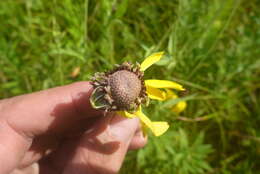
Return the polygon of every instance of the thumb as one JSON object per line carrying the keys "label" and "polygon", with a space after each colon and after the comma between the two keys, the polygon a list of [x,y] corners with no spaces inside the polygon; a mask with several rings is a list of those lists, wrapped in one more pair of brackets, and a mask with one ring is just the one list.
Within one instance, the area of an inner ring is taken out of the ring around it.
{"label": "thumb", "polygon": [[85,119],[92,116],[99,114],[99,113],[91,108],[89,101],[89,97],[92,91],[92,85],[87,82],[79,82],[73,84],[25,95],[3,100],[0,100],[0,162],[5,162],[5,165],[0,167],[0,173],[3,174],[8,173],[14,169],[19,163],[27,151],[30,147],[34,137],[43,134],[61,134],[69,130],[77,125]]}
{"label": "thumb", "polygon": [[93,130],[95,131],[88,132],[82,137],[74,152],[70,161],[66,164],[66,168],[63,170],[65,174],[73,173],[82,174],[80,173],[114,174],[118,172],[122,164],[130,143],[135,134],[138,130],[139,126],[139,119],[136,118],[132,119],[127,119],[120,116],[115,115],[104,117],[98,124],[93,126],[98,129]]}
{"label": "thumb", "polygon": [[90,106],[89,98],[92,92],[92,85],[88,82],[78,82],[68,85],[54,88],[25,95],[20,96],[0,101],[0,114],[2,119],[4,120],[13,128],[18,132],[26,136],[31,137],[48,133],[52,133],[59,134],[63,132],[75,125],[78,125],[78,122],[82,120],[95,115],[100,114]]}

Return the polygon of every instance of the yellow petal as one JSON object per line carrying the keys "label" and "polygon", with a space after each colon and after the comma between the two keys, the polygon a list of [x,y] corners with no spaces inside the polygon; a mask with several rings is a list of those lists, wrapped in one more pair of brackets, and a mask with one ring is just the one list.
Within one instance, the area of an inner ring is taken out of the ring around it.
{"label": "yellow petal", "polygon": [[120,115],[127,118],[133,118],[137,116],[134,114],[132,114],[126,111],[119,111],[115,112],[119,115]]}
{"label": "yellow petal", "polygon": [[155,136],[159,136],[163,134],[169,127],[169,125],[165,122],[153,122],[140,110],[139,110],[134,114],[138,114],[137,115],[144,125],[150,129]]}
{"label": "yellow petal", "polygon": [[152,122],[154,131],[153,131],[155,135],[155,136],[159,136],[163,134],[168,130],[169,126],[170,125],[166,122]]}
{"label": "yellow petal", "polygon": [[179,97],[173,92],[173,91],[169,89],[165,89],[166,91],[166,99],[174,99]]}
{"label": "yellow petal", "polygon": [[140,110],[139,110],[135,113],[142,122],[143,124],[144,122],[144,125],[151,129],[153,129],[153,125],[151,120]]}
{"label": "yellow petal", "polygon": [[148,80],[145,80],[145,85],[150,87],[157,88],[170,88],[178,90],[186,90],[181,86],[183,85],[178,84],[178,83],[166,80],[159,80],[152,79]]}
{"label": "yellow petal", "polygon": [[141,68],[140,66],[141,71],[144,71],[148,68],[155,63],[160,60],[164,52],[159,52],[155,53],[151,55],[146,58],[145,59],[141,64]]}
{"label": "yellow petal", "polygon": [[173,106],[173,108],[171,110],[176,113],[180,113],[181,112],[186,108],[187,104],[185,101],[182,101]]}
{"label": "yellow petal", "polygon": [[150,87],[148,86],[146,86],[146,92],[149,98],[161,101],[164,101],[166,98],[166,93],[163,91],[159,89]]}

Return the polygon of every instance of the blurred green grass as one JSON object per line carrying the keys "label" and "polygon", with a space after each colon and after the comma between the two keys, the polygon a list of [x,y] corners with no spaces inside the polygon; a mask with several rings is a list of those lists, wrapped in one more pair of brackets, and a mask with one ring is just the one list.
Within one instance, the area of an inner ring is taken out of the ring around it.
{"label": "blurred green grass", "polygon": [[[157,51],[166,51],[165,59],[147,71],[146,78],[152,78],[174,80],[182,84],[190,91],[190,95],[187,99],[188,107],[185,112],[179,115],[170,112],[163,104],[159,103],[157,108],[153,102],[146,112],[153,120],[166,120],[170,122],[171,128],[164,136],[157,138],[151,137],[146,148],[137,152],[130,153],[122,169],[122,173],[148,174],[153,173],[159,174],[218,173],[227,174],[231,173],[242,174],[260,173],[260,106],[260,0],[213,0],[209,1],[193,0],[155,0],[151,1],[133,0],[100,0],[96,1],[80,0],[47,1],[41,0],[6,0],[0,2],[0,99],[49,88],[70,83],[81,80],[88,80],[94,72],[106,70],[112,68],[114,63],[120,63],[126,60],[141,61],[146,56]],[[80,75],[74,77],[70,76],[76,67],[81,67]]]}

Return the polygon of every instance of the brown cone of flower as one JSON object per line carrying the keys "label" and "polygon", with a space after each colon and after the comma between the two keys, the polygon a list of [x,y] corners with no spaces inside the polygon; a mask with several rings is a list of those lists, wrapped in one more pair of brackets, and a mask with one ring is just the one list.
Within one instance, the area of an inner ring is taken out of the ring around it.
{"label": "brown cone of flower", "polygon": [[100,109],[104,109],[107,111],[125,110],[128,111],[135,111],[141,103],[145,103],[147,99],[146,90],[144,85],[143,74],[140,70],[139,65],[134,65],[126,62],[121,65],[117,66],[114,70],[106,73],[97,73],[93,80],[94,89],[95,89],[92,95],[91,99],[92,107]]}
{"label": "brown cone of flower", "polygon": [[111,88],[111,96],[115,102],[115,105],[119,108],[127,110],[131,109],[131,106],[135,104],[135,101],[138,97],[141,91],[141,82],[137,75],[132,72],[125,70],[121,70],[119,71],[118,71],[109,76],[108,81],[108,83]]}

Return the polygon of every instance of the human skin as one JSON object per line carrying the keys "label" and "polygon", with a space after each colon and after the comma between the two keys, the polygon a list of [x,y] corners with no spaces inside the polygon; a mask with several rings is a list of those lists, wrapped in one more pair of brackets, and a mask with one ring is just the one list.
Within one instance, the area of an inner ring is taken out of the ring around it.
{"label": "human skin", "polygon": [[89,98],[93,89],[89,82],[78,82],[66,86],[58,87],[30,94],[24,95],[2,100],[0,100],[0,156],[0,173],[3,174],[69,174],[114,174],[118,172],[123,162],[125,156],[128,150],[142,148],[146,143],[147,139],[142,134],[140,130],[139,120],[137,118],[131,119],[127,119],[112,113],[105,114],[101,111],[94,110],[89,103]]}

